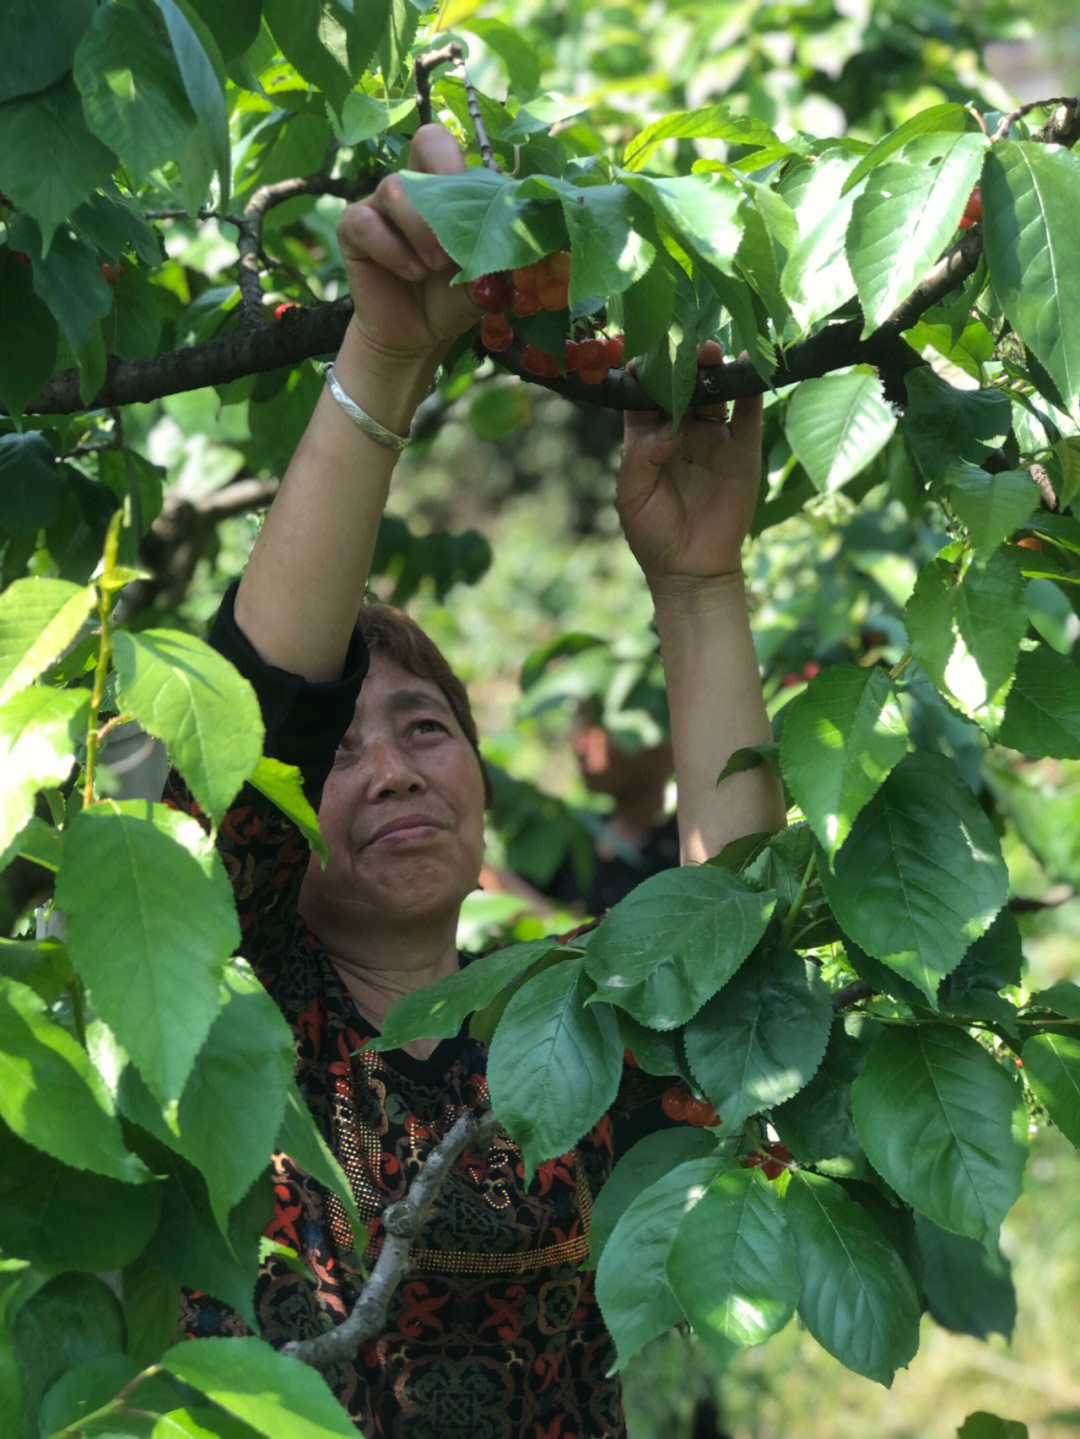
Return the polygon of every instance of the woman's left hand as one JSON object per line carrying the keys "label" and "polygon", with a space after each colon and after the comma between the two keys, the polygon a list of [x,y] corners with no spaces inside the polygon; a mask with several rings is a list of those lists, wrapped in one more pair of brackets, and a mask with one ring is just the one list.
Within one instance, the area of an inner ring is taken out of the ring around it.
{"label": "woman's left hand", "polygon": [[[740,571],[742,546],[755,511],[761,475],[762,397],[754,396],[736,401],[729,421],[725,404],[687,415],[673,435],[670,417],[658,412],[626,412],[624,450],[617,486],[616,501],[625,536],[650,585],[697,584]],[[709,340],[701,352],[700,364],[716,364],[721,360],[720,346]]]}

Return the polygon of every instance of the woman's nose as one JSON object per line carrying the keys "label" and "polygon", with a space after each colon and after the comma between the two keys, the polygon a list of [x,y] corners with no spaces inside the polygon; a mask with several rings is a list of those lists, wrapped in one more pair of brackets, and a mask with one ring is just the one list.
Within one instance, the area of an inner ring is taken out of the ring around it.
{"label": "woman's nose", "polygon": [[423,777],[407,750],[390,737],[366,745],[364,773],[365,789],[372,799],[397,794],[415,792],[423,788]]}

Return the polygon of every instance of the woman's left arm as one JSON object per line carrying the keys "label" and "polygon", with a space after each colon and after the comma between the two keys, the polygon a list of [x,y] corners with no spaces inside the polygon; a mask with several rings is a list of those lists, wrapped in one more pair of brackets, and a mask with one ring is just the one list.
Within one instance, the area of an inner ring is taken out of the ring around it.
{"label": "woman's left arm", "polygon": [[[742,835],[783,828],[786,814],[781,785],[764,764],[716,783],[731,754],[741,747],[772,742],[749,621],[741,559],[742,547],[754,513],[761,476],[761,397],[737,401],[729,422],[725,407],[686,416],[674,435],[668,416],[635,411],[626,414],[624,452],[617,488],[619,514],[628,543],[643,570],[654,601],[669,702],[675,762],[682,863],[700,863]],[[720,349],[711,341],[701,356],[704,363],[717,363]]]}

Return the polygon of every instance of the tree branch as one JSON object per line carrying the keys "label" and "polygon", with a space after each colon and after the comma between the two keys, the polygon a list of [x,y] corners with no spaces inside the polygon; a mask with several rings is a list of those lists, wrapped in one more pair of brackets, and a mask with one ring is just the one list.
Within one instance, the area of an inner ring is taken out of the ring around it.
{"label": "tree branch", "polygon": [[355,1355],[358,1345],[384,1328],[391,1299],[408,1270],[409,1248],[419,1232],[437,1194],[452,1166],[467,1149],[487,1145],[500,1125],[492,1110],[464,1112],[430,1154],[405,1198],[389,1206],[381,1216],[386,1236],[379,1257],[350,1314],[340,1325],[321,1335],[302,1341],[293,1341],[283,1346],[283,1352],[320,1369]]}

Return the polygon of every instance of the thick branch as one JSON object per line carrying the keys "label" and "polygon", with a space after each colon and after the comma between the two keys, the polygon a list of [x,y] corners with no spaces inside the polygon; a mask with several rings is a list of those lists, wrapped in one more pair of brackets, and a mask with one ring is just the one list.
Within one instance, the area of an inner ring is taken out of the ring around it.
{"label": "thick branch", "polygon": [[454,1163],[468,1148],[486,1146],[498,1128],[498,1121],[491,1110],[482,1112],[468,1111],[460,1116],[428,1157],[405,1198],[387,1208],[382,1217],[386,1236],[379,1257],[350,1315],[331,1331],[307,1340],[289,1342],[282,1351],[320,1369],[354,1356],[359,1344],[384,1329],[391,1298],[407,1272],[410,1245],[419,1233],[438,1191]]}

